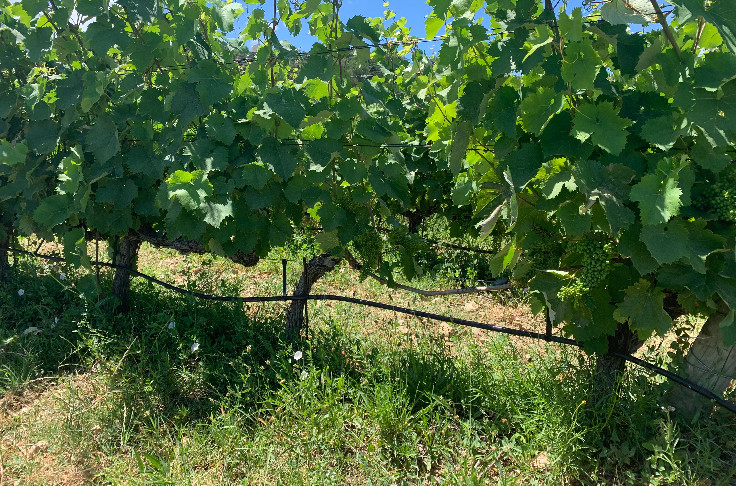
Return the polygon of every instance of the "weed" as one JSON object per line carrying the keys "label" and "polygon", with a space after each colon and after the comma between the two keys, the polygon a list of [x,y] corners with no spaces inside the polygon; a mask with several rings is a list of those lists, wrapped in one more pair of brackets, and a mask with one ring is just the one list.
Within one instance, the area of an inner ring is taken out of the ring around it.
{"label": "weed", "polygon": [[[0,291],[0,424],[4,477],[32,484],[62,484],[70,480],[110,484],[451,484],[455,485],[514,484],[730,484],[736,475],[734,418],[716,413],[693,424],[679,423],[659,405],[667,386],[643,372],[630,368],[617,399],[596,409],[590,396],[593,366],[579,351],[519,340],[337,303],[310,302],[310,338],[296,343],[282,341],[282,321],[278,306],[201,302],[135,281],[135,308],[129,316],[111,317],[97,301],[80,298],[77,286],[83,275],[68,273],[62,282],[40,263],[20,258],[15,278]],[[173,278],[179,267],[199,272],[185,283],[189,288],[232,295],[247,287],[250,294],[279,292],[279,266],[267,261],[252,271],[273,278],[252,280],[221,261],[164,254],[156,264],[146,249],[141,259],[144,270]],[[372,299],[384,290],[367,280],[356,289],[357,273],[337,270],[318,283],[339,293],[353,291]],[[514,319],[530,319],[519,300],[511,310],[493,299],[476,300],[474,313],[489,317],[512,311]],[[405,304],[450,313],[462,311],[462,301],[406,298]],[[23,452],[24,445],[43,441],[54,446],[32,458]],[[30,389],[32,381],[49,375],[57,379],[34,382],[35,395],[18,408],[10,405]],[[103,287],[109,285],[109,274],[102,272]],[[42,332],[24,332],[34,326]]]}

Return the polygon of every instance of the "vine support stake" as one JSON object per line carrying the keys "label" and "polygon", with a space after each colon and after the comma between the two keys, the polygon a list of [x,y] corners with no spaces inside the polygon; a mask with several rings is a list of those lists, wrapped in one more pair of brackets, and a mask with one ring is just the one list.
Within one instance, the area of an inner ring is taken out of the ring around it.
{"label": "vine support stake", "polygon": [[658,22],[660,23],[670,43],[673,47],[680,62],[682,62],[682,56],[680,48],[676,41],[673,34],[659,5],[657,0],[649,0],[654,9],[657,17]]}
{"label": "vine support stake", "polygon": [[[307,335],[309,328],[308,305],[308,299],[304,299],[304,325],[305,335]],[[307,258],[303,256],[303,270],[306,278],[309,278]],[[309,282],[305,287],[304,296],[308,295],[311,284]]]}
{"label": "vine support stake", "polygon": [[287,295],[287,274],[286,276],[287,268],[287,259],[282,259],[282,295],[285,296]]}

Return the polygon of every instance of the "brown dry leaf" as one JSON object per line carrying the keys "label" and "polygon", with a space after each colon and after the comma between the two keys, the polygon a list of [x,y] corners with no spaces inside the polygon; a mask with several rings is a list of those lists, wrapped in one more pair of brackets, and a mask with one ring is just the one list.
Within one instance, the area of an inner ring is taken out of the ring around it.
{"label": "brown dry leaf", "polygon": [[530,465],[535,469],[540,470],[545,469],[552,463],[545,452],[541,452],[535,456]]}
{"label": "brown dry leaf", "polygon": [[471,301],[467,301],[464,306],[464,310],[468,312],[472,312],[478,310],[479,306],[475,302]]}

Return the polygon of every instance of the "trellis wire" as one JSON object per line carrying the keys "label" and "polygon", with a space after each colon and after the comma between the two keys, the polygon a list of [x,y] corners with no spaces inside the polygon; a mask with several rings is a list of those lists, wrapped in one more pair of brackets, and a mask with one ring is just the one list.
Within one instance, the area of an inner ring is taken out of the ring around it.
{"label": "trellis wire", "polygon": [[[574,346],[582,348],[585,343],[573,339],[552,335],[552,323],[547,313],[546,320],[546,328],[545,333],[516,329],[412,309],[359,298],[328,294],[292,295],[251,297],[231,296],[222,296],[193,291],[181,288],[130,268],[106,262],[89,262],[94,265],[123,270],[150,282],[178,293],[202,299],[223,302],[254,303],[302,301],[328,301],[343,302],[382,309],[417,317],[505,334]],[[736,414],[736,404],[730,402],[701,386],[670,371],[629,354],[611,352],[610,354],[665,377],[715,402],[732,413]],[[5,251],[58,262],[66,262],[64,258],[20,249],[0,247],[0,251]]]}

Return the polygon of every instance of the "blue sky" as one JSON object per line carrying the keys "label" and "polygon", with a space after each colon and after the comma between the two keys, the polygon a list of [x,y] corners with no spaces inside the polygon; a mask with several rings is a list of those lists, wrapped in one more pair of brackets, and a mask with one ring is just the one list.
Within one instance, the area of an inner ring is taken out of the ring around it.
{"label": "blue sky", "polygon": [[[397,18],[403,17],[407,19],[407,26],[411,27],[412,34],[419,37],[425,37],[425,29],[424,22],[426,17],[431,13],[432,9],[424,0],[394,0],[389,2],[389,9],[395,12]],[[340,10],[340,17],[345,21],[352,17],[360,15],[367,17],[383,17],[385,9],[383,0],[343,0],[343,4]],[[282,40],[287,40],[302,49],[308,50],[314,41],[309,35],[306,24],[300,35],[293,39],[284,28],[276,32]],[[245,27],[249,15],[248,11],[239,17],[235,24],[235,34]],[[266,19],[270,18],[269,13],[271,9],[267,9]],[[250,6],[250,9],[259,7]],[[270,5],[270,0],[266,1]]]}
{"label": "blue sky", "polygon": [[[412,34],[418,37],[426,37],[425,18],[432,12],[432,7],[426,3],[426,0],[389,0],[389,9],[396,13],[397,18],[403,17],[407,19],[407,26],[411,28]],[[341,19],[345,21],[354,16],[361,15],[365,17],[383,17],[385,9],[383,0],[344,0],[340,13]],[[287,40],[301,49],[308,50],[313,42],[309,35],[306,26],[297,38],[291,38],[284,28],[277,32],[282,40]],[[244,13],[235,24],[236,35],[247,23],[248,13]],[[583,0],[569,0],[567,6],[570,11],[581,4]],[[427,50],[432,50],[428,45]],[[268,12],[265,17],[269,18]],[[269,6],[271,1],[267,0]]]}

